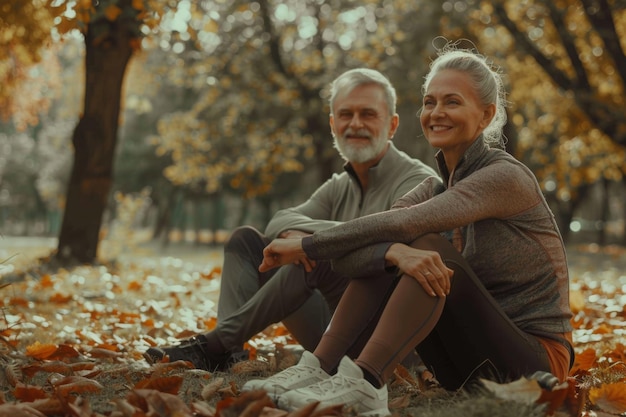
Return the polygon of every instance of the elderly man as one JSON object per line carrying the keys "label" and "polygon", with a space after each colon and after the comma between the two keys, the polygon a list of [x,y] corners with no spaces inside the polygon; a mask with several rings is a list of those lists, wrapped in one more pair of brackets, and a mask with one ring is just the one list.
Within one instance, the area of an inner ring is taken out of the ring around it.
{"label": "elderly man", "polygon": [[396,111],[396,92],[387,78],[377,71],[369,69],[353,69],[342,74],[331,84],[330,110],[330,124],[335,146],[345,161],[344,172],[334,175],[315,191],[307,201],[298,206],[277,212],[269,223],[264,234],[249,226],[237,228],[225,245],[221,288],[218,304],[218,319],[216,328],[209,332],[195,336],[174,346],[151,347],[143,355],[150,363],[159,362],[168,356],[170,361],[185,360],[204,370],[225,370],[234,362],[248,358],[242,346],[247,340],[273,323],[282,322],[301,345],[308,350],[314,350],[329,322],[332,314],[350,279],[333,271],[329,262],[307,262],[303,265],[288,265],[263,273],[257,270],[262,261],[264,247],[275,237],[300,237],[354,218],[389,209],[393,202],[428,177],[438,175],[430,167],[398,150],[391,141],[399,125],[399,117]]}

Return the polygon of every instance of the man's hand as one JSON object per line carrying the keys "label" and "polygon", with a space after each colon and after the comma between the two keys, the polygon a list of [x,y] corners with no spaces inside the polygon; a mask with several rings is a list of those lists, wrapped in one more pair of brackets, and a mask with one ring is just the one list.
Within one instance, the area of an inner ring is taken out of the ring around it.
{"label": "man's hand", "polygon": [[[288,230],[281,232],[278,236],[279,238],[292,239],[300,239],[304,237],[312,235],[312,233],[302,231],[298,230]],[[310,272],[314,269],[316,265],[315,261],[305,257],[304,259],[300,260],[294,262],[294,264],[299,265],[299,264],[303,265],[306,271]]]}
{"label": "man's hand", "polygon": [[452,276],[454,271],[446,266],[437,252],[417,249],[404,244],[396,243],[391,246],[385,255],[385,259],[398,267],[402,272],[415,278],[422,286],[427,293],[434,297],[435,296],[443,297],[449,294]]}
{"label": "man's hand", "polygon": [[302,248],[302,239],[296,238],[291,239],[276,239],[266,246],[263,252],[264,258],[261,264],[258,268],[260,272],[265,272],[274,268],[282,266],[291,263],[304,265],[306,271],[310,272],[312,268],[308,259]]}

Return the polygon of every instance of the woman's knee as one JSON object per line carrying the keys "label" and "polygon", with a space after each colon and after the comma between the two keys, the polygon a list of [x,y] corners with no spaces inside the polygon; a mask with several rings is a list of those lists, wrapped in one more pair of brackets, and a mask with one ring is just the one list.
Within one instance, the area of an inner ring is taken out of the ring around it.
{"label": "woman's knee", "polygon": [[451,251],[458,253],[452,244],[444,237],[437,233],[429,233],[419,237],[409,244],[410,246],[417,249],[426,250],[430,250],[435,251],[441,253],[447,253]]}

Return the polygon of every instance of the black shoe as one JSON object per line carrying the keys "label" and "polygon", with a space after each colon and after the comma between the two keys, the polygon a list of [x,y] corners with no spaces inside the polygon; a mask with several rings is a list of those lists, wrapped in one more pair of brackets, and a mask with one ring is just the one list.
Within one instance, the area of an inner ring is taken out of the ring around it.
{"label": "black shoe", "polygon": [[175,346],[153,347],[149,348],[143,355],[146,360],[152,364],[160,362],[167,356],[170,362],[181,360],[191,362],[196,368],[206,370],[211,372],[216,371],[225,371],[233,364],[240,361],[247,360],[249,355],[248,351],[228,352],[221,354],[216,354],[208,351],[206,348],[207,340],[202,334],[188,339]]}

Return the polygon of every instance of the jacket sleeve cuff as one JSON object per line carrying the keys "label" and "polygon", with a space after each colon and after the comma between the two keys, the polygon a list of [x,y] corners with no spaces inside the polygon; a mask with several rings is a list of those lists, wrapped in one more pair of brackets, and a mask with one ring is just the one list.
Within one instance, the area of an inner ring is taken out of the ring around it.
{"label": "jacket sleeve cuff", "polygon": [[302,239],[302,247],[304,251],[308,258],[315,260],[319,259],[315,250],[315,246],[313,240],[313,236],[307,236],[303,238]]}

